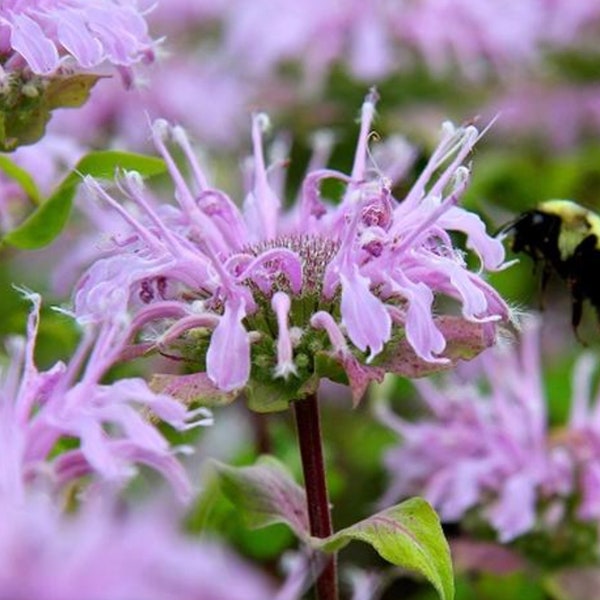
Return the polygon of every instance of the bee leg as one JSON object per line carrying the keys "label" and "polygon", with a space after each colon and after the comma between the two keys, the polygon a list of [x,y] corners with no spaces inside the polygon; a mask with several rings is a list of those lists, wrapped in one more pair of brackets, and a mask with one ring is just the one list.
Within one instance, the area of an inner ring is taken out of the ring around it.
{"label": "bee leg", "polygon": [[552,273],[552,268],[549,262],[543,262],[542,273],[540,281],[539,306],[539,310],[542,311],[544,310],[545,306],[544,298],[546,289]]}
{"label": "bee leg", "polygon": [[572,291],[572,316],[571,321],[573,330],[576,338],[583,346],[587,346],[587,344],[580,336],[578,332],[578,328],[581,322],[583,310],[583,298],[576,286],[573,286]]}

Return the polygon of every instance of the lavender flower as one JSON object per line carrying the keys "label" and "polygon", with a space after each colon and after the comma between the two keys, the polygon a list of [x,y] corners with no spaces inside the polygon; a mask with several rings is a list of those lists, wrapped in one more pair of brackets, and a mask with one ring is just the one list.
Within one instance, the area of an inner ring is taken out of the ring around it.
{"label": "lavender flower", "polygon": [[[367,167],[367,143],[376,100],[372,92],[362,106],[361,129],[351,175],[320,167],[306,175],[297,204],[282,216],[282,199],[272,189],[261,142],[266,116],[256,115],[253,121],[254,164],[252,185],[241,212],[222,190],[211,188],[195,159],[183,131],[158,121],[153,128],[155,143],[168,164],[176,189],[177,206],[154,207],[136,174],[126,174],[118,184],[137,208],[139,218],[116,201],[94,179],[85,179],[90,191],[113,207],[131,229],[116,239],[112,255],[98,260],[81,279],[74,296],[77,316],[112,314],[126,303],[134,315],[133,326],[142,331],[141,349],[157,348],[171,354],[177,346],[181,355],[203,373],[184,377],[166,386],[170,392],[188,389],[192,397],[220,390],[233,396],[246,387],[252,399],[253,385],[266,386],[261,395],[261,410],[282,409],[292,396],[299,397],[315,388],[321,376],[332,374],[332,361],[344,370],[358,400],[370,379],[381,378],[386,370],[412,374],[450,365],[451,359],[443,354],[448,342],[460,337],[475,352],[492,342],[496,322],[508,318],[508,308],[495,291],[466,267],[461,253],[453,247],[447,230],[463,231],[467,237],[467,247],[477,254],[484,268],[500,269],[505,255],[501,243],[487,236],[481,219],[456,205],[468,182],[468,168],[461,166],[479,136],[475,127],[458,128],[445,123],[440,143],[408,195],[400,203],[392,196],[388,180],[382,174]],[[187,155],[195,181],[195,189],[189,188],[164,143],[169,134]],[[455,298],[463,315],[458,321],[434,318],[432,306],[437,294]],[[347,187],[339,205],[328,205],[320,198],[319,187],[324,179],[337,179]]]}
{"label": "lavender flower", "polygon": [[319,83],[334,63],[342,64],[353,77],[368,81],[378,81],[411,64],[411,56],[421,57],[431,72],[441,74],[455,67],[467,78],[478,79],[490,74],[509,76],[541,61],[547,48],[559,48],[578,44],[583,33],[600,15],[597,2],[585,0],[575,5],[567,0],[544,2],[533,0],[509,4],[500,0],[475,3],[469,0],[422,0],[398,2],[377,1],[366,4],[358,0],[341,3],[330,0],[305,2],[301,7],[291,0],[284,1],[258,0],[250,3],[242,1],[231,4],[222,14],[225,52],[243,60],[245,71],[259,77],[271,76],[279,65],[294,62],[299,64],[309,83]]}
{"label": "lavender flower", "polygon": [[219,149],[235,148],[239,142],[240,133],[246,125],[249,105],[257,98],[256,90],[259,84],[250,82],[239,76],[230,65],[217,57],[208,49],[203,48],[199,51],[205,58],[198,60],[196,53],[182,49],[148,67],[144,72],[144,81],[132,89],[125,89],[118,80],[108,80],[99,82],[89,100],[77,111],[67,110],[57,111],[49,127],[50,131],[73,137],[92,146],[108,145],[148,150],[148,115],[161,116],[174,122],[185,123],[194,136]]}
{"label": "lavender flower", "polygon": [[[525,547],[535,548],[535,540],[543,539],[545,557],[562,551],[562,560],[578,560],[577,548],[589,554],[595,547],[597,521],[600,516],[600,489],[598,485],[600,469],[600,407],[597,394],[591,399],[591,383],[597,360],[585,353],[574,368],[570,419],[563,428],[549,429],[540,361],[540,321],[532,318],[525,323],[519,350],[499,346],[485,352],[469,366],[467,378],[458,373],[437,385],[428,380],[415,383],[432,416],[410,423],[383,409],[382,421],[399,433],[403,442],[388,452],[385,460],[392,482],[382,502],[386,504],[420,492],[434,505],[445,522],[461,522],[467,526],[488,524],[501,542],[517,541]],[[484,385],[483,389],[476,385],[478,372]]]}
{"label": "lavender flower", "polygon": [[[142,379],[122,379],[110,384],[100,384],[101,378],[119,357],[128,327],[117,319],[107,320],[101,325],[88,324],[80,345],[69,364],[59,362],[47,371],[37,371],[33,357],[41,300],[37,294],[27,294],[33,305],[27,328],[27,339],[13,338],[9,343],[10,364],[3,377],[0,390],[0,412],[1,444],[0,495],[25,498],[28,487],[38,480],[54,488],[89,473],[95,474],[97,482],[113,486],[129,479],[135,473],[134,464],[145,464],[159,472],[170,481],[180,498],[186,500],[191,494],[191,487],[183,467],[174,456],[174,451],[152,423],[136,407],[144,408],[179,430],[210,423],[209,415],[204,408],[190,413],[177,401],[165,395],[153,393]],[[60,448],[65,444],[73,449]],[[87,364],[82,366],[87,355]]]}
{"label": "lavender flower", "polygon": [[[15,505],[1,495],[0,506],[3,516],[0,526],[0,597],[9,599],[48,600],[170,600],[262,600],[279,597],[267,578],[215,542],[193,540],[177,530],[172,508],[166,506],[138,507],[133,511],[116,510],[115,503],[97,500],[86,503],[77,514],[65,515],[40,495],[29,495],[24,503]],[[280,598],[292,600],[292,596],[288,594]]]}
{"label": "lavender flower", "polygon": [[106,62],[121,67],[128,67],[142,59],[151,59],[153,43],[147,32],[147,24],[135,0],[31,0],[24,2],[17,0],[5,0],[0,7],[0,48],[3,70],[6,74],[22,70],[26,67],[34,74],[47,76],[56,73],[61,66],[69,64],[68,57],[79,69],[90,70]]}
{"label": "lavender flower", "polygon": [[583,139],[596,139],[600,130],[600,86],[596,83],[581,85],[534,82],[529,82],[523,85],[514,87],[503,97],[497,98],[485,112],[491,114],[502,112],[502,117],[498,122],[498,132],[503,135],[510,135],[512,140],[515,135],[536,137],[543,140],[559,150],[573,148]]}
{"label": "lavender flower", "polygon": [[[313,106],[335,67],[341,66],[353,79],[363,82],[381,81],[412,70],[415,64],[424,63],[428,71],[440,76],[458,73],[463,80],[486,81],[491,74],[512,82],[515,75],[526,73],[529,80],[533,68],[539,70],[547,51],[578,46],[586,30],[600,20],[600,11],[596,0],[542,2],[527,0],[507,6],[503,0],[474,3],[468,0],[426,0],[394,2],[379,0],[366,4],[360,1],[308,0],[301,5],[291,0],[274,0],[191,2],[162,0],[147,16],[154,32],[166,36],[167,55],[160,57],[138,94],[126,96],[117,86],[101,81],[84,113],[73,116],[71,111],[63,117],[60,131],[105,141],[107,132],[117,132],[117,143],[126,138],[128,146],[138,148],[145,144],[145,108],[149,114],[184,124],[197,137],[223,149],[238,147],[249,107],[260,106],[272,112],[292,109],[309,100]],[[294,64],[295,78],[284,76]]]}
{"label": "lavender flower", "polygon": [[146,22],[135,0],[8,0],[0,4],[0,150],[11,151],[19,146],[34,143],[42,137],[53,110],[62,107],[77,107],[85,104],[91,89],[105,74],[100,69],[109,64],[119,72],[125,84],[130,85],[133,80],[132,66],[141,61],[150,61],[154,55],[154,43],[148,35]]}

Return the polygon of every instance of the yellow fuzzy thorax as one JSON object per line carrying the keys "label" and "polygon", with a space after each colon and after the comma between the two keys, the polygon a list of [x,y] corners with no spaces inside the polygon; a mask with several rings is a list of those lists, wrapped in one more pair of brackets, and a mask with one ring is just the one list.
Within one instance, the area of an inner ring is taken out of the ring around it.
{"label": "yellow fuzzy thorax", "polygon": [[565,200],[550,200],[540,204],[538,210],[543,213],[558,216],[561,220],[561,226],[558,241],[558,245],[562,260],[566,260],[573,255],[578,245],[587,237],[592,234],[596,236],[597,240],[600,240],[600,217],[593,212],[571,201]]}

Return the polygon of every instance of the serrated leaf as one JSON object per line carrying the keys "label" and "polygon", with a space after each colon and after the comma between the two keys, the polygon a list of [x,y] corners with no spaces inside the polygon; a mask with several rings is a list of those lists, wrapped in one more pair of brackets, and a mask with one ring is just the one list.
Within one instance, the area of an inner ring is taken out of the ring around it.
{"label": "serrated leaf", "polygon": [[41,196],[33,177],[24,169],[12,161],[8,156],[0,155],[0,169],[10,178],[17,182],[32,202],[38,206],[41,202]]}
{"label": "serrated leaf", "polygon": [[47,201],[32,213],[16,228],[4,236],[2,242],[21,249],[35,249],[43,247],[52,242],[60,233],[68,220],[76,190],[84,175],[90,175],[97,178],[113,178],[117,169],[138,171],[141,175],[147,177],[159,174],[166,170],[166,164],[159,158],[138,154],[115,151],[94,151],[83,157]]}
{"label": "serrated leaf", "polygon": [[215,461],[214,465],[221,490],[243,515],[245,521],[249,527],[258,528],[277,523],[283,523],[289,526],[300,539],[308,539],[309,531],[306,496],[303,488],[296,483],[288,473],[284,465],[272,456],[261,456],[254,465],[246,467],[232,467]]}
{"label": "serrated leaf", "polygon": [[454,596],[454,584],[450,551],[437,515],[431,506],[422,498],[413,498],[393,507],[389,508],[338,532],[325,539],[311,538],[311,544],[314,548],[329,552],[335,552],[347,545],[351,540],[359,540],[369,544],[386,560],[395,565],[415,571],[425,577],[434,586],[442,600],[451,600]]}

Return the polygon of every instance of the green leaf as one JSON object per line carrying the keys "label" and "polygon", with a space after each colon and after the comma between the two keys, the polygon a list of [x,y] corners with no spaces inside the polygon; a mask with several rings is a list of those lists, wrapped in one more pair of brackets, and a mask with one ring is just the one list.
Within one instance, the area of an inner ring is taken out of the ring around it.
{"label": "green leaf", "polygon": [[112,179],[118,169],[138,171],[142,176],[148,177],[159,174],[166,170],[166,166],[161,159],[154,157],[117,151],[95,151],[88,154],[81,159],[73,170],[63,181],[52,195],[22,223],[3,238],[2,242],[21,249],[35,249],[43,247],[52,242],[60,233],[68,220],[76,190],[84,175],[89,175],[97,178]]}
{"label": "green leaf", "polygon": [[324,539],[311,538],[313,547],[329,552],[335,552],[347,545],[352,540],[359,540],[369,544],[386,560],[395,565],[415,571],[427,578],[437,591],[442,600],[451,600],[454,596],[454,584],[450,551],[436,513],[426,501],[420,498],[413,498],[369,517]]}
{"label": "green leaf", "polygon": [[454,584],[450,551],[436,513],[427,502],[419,498],[410,499],[396,506],[389,508],[323,539],[310,537],[305,492],[292,478],[281,463],[272,457],[266,456],[260,458],[254,466],[244,467],[232,467],[219,463],[215,463],[218,480],[222,491],[243,515],[249,527],[259,528],[276,523],[286,523],[298,537],[315,549],[327,552],[336,552],[353,540],[358,540],[370,544],[386,560],[395,565],[415,571],[430,581],[442,600],[451,600],[454,596]]}
{"label": "green leaf", "polygon": [[82,106],[87,100],[93,86],[101,79],[107,76],[81,73],[66,77],[52,78],[48,86],[45,91],[45,102],[46,106],[49,111],[59,108],[74,108]]}
{"label": "green leaf", "polygon": [[75,74],[64,76],[57,76],[37,81],[33,80],[28,81],[24,80],[14,81],[12,85],[0,95],[0,151],[11,151],[19,146],[33,143],[43,137],[48,122],[54,109],[62,107],[79,107],[87,101],[91,90],[98,80],[106,76],[91,74]]}
{"label": "green leaf", "polygon": [[305,490],[297,484],[288,473],[284,465],[272,456],[261,456],[255,465],[246,467],[232,467],[215,461],[214,465],[221,490],[242,514],[247,525],[253,528],[258,528],[277,523],[283,523],[289,526],[301,539],[308,540],[309,530]]}
{"label": "green leaf", "polygon": [[245,390],[248,408],[253,411],[260,413],[267,413],[284,411],[289,409],[292,402],[316,391],[318,384],[318,378],[312,377],[305,381],[292,377],[287,380],[281,379],[262,380],[251,377],[246,386]]}
{"label": "green leaf", "polygon": [[0,155],[0,168],[7,176],[16,181],[34,204],[39,205],[41,202],[41,198],[40,193],[34,180],[28,172],[13,162],[8,156]]}
{"label": "green leaf", "polygon": [[242,513],[222,492],[213,471],[213,477],[203,477],[202,482],[202,490],[187,516],[185,528],[191,533],[218,537],[239,550],[246,556],[259,561],[277,561],[287,549],[297,546],[297,538],[288,526],[281,524],[276,524],[257,530],[250,530],[244,521]]}

